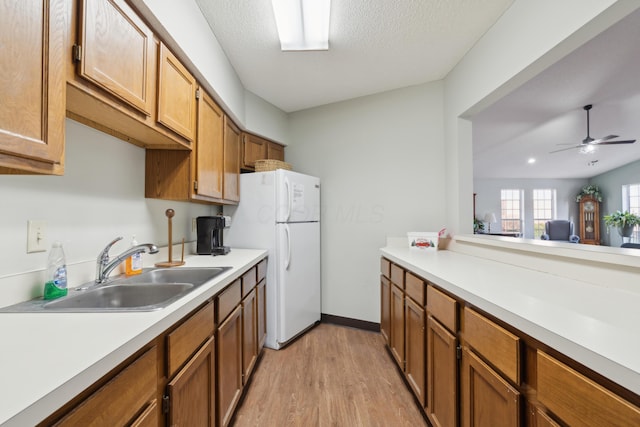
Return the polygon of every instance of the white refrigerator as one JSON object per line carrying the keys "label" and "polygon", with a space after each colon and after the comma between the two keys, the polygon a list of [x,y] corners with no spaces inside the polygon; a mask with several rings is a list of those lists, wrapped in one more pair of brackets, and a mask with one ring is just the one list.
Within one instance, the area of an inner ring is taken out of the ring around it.
{"label": "white refrigerator", "polygon": [[267,308],[267,335],[265,345],[270,348],[279,349],[320,320],[321,312],[320,267],[320,182],[319,178],[280,169],[275,171],[241,174],[240,179],[241,198],[237,207],[225,207],[225,215],[231,215],[231,224],[224,237],[225,244],[233,248],[264,248],[269,250],[268,258],[266,302]]}

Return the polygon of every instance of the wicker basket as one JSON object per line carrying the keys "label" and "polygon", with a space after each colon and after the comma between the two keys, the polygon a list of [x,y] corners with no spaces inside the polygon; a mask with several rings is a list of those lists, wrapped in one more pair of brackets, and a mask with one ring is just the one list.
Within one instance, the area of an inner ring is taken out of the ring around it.
{"label": "wicker basket", "polygon": [[255,160],[255,171],[258,172],[273,171],[279,169],[291,170],[292,168],[290,164],[279,160],[268,159]]}

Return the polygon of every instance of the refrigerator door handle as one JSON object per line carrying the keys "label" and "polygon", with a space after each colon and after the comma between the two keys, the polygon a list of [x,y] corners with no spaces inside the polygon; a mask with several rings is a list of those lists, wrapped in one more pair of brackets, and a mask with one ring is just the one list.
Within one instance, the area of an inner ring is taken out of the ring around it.
{"label": "refrigerator door handle", "polygon": [[290,188],[289,180],[285,177],[284,179],[285,191],[287,199],[287,210],[285,220],[285,222],[289,220],[291,215],[292,205],[291,195]]}
{"label": "refrigerator door handle", "polygon": [[285,266],[285,270],[288,270],[290,265],[291,257],[291,243],[290,230],[288,225],[284,224],[285,233],[286,233],[287,250],[287,254]]}

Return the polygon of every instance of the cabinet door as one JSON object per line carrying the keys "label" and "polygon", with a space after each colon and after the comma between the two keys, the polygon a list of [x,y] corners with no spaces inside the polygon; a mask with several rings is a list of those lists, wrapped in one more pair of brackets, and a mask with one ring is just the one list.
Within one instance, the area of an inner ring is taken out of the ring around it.
{"label": "cabinet door", "polygon": [[256,291],[254,287],[244,299],[242,303],[243,311],[243,346],[242,350],[243,354],[243,384],[246,384],[255,365],[257,358],[257,353],[258,347],[257,342],[258,338],[257,333],[257,306]]}
{"label": "cabinet door", "polygon": [[190,141],[195,140],[196,130],[196,80],[164,44],[160,42],[158,88],[158,122]]}
{"label": "cabinet door", "polygon": [[173,380],[168,383],[167,388],[170,403],[168,416],[169,426],[215,426],[215,353],[214,340],[212,336],[176,375]]}
{"label": "cabinet door", "polygon": [[[3,71],[0,80],[0,166],[36,172],[56,173],[54,163],[62,162],[64,147],[65,94],[64,54],[63,49],[65,43],[64,0],[27,1],[19,0],[0,1],[0,44],[2,51],[0,58],[0,67]],[[35,162],[27,159],[35,159],[44,163]]]}
{"label": "cabinet door", "polygon": [[255,161],[258,160],[267,158],[267,141],[254,135],[245,133],[243,136],[242,163],[242,168],[255,169]]}
{"label": "cabinet door", "polygon": [[76,407],[67,415],[54,425],[59,426],[103,426],[108,427],[118,425],[128,425],[142,409],[148,406],[155,398],[157,390],[157,379],[158,373],[157,362],[158,356],[156,347],[154,346],[127,366],[108,382]]}
{"label": "cabinet door", "polygon": [[272,159],[277,160],[284,161],[284,146],[272,142],[268,142],[267,147],[267,159]]}
{"label": "cabinet door", "polygon": [[427,410],[427,414],[432,424],[436,427],[458,426],[458,373],[456,349],[456,337],[431,316],[428,316],[427,323]]}
{"label": "cabinet door", "polygon": [[425,351],[426,347],[425,338],[425,309],[411,299],[407,297],[405,299],[405,344],[406,348],[405,355],[405,375],[419,402],[424,406],[425,402]]}
{"label": "cabinet door", "polygon": [[240,131],[230,119],[226,115],[224,118],[224,176],[223,199],[227,201],[238,202],[240,199],[239,176],[240,172]]}
{"label": "cabinet door", "polygon": [[139,112],[147,116],[151,115],[153,98],[151,94],[155,80],[152,79],[152,51],[155,47],[153,33],[127,4],[124,0],[82,0],[80,4],[79,23],[81,56],[78,66],[78,72],[81,77],[97,85]]}
{"label": "cabinet door", "polygon": [[197,142],[192,155],[196,160],[194,169],[195,173],[194,189],[197,196],[220,199],[222,194],[224,159],[224,113],[209,95],[200,88],[200,96],[198,100],[198,125]]}
{"label": "cabinet door", "polygon": [[267,334],[266,323],[266,279],[263,279],[257,286],[257,315],[258,349],[258,355],[264,346]]}
{"label": "cabinet door", "polygon": [[381,295],[381,315],[380,330],[386,344],[389,344],[390,328],[391,323],[390,314],[390,298],[391,286],[389,281],[386,277],[382,276],[380,277]]}
{"label": "cabinet door", "polygon": [[243,386],[242,381],[242,307],[238,306],[218,328],[217,345],[218,345],[217,374],[217,385],[218,389],[217,393],[218,401],[217,410],[219,426],[227,426],[230,421],[239,400]]}
{"label": "cabinet door", "polygon": [[462,426],[467,427],[518,427],[520,419],[520,393],[498,374],[482,361],[468,348],[464,348],[462,356],[462,399],[461,403],[462,409]]}
{"label": "cabinet door", "polygon": [[393,284],[391,287],[391,297],[390,312],[391,323],[390,348],[393,356],[400,367],[404,371],[404,298],[403,291]]}

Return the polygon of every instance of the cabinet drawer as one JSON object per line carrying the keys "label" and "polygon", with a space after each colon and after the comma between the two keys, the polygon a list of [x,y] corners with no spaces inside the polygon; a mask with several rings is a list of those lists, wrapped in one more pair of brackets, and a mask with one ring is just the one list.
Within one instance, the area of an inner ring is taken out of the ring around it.
{"label": "cabinet drawer", "polygon": [[391,265],[390,261],[385,258],[381,258],[380,263],[380,268],[381,274],[388,278],[390,278],[390,269]]}
{"label": "cabinet drawer", "polygon": [[212,301],[190,317],[173,331],[167,335],[167,377],[172,377],[175,373],[200,346],[209,337],[213,335],[214,329],[214,307]]}
{"label": "cabinet drawer", "polygon": [[257,267],[254,266],[242,276],[242,298],[248,295],[251,291],[256,285],[257,283],[256,279],[256,275]]}
{"label": "cabinet drawer", "polygon": [[157,350],[154,346],[130,364],[112,379],[89,397],[65,417],[58,422],[55,426],[83,426],[94,425],[99,426],[128,425],[145,405],[154,399],[157,387]]}
{"label": "cabinet drawer", "polygon": [[425,294],[425,282],[420,278],[416,276],[409,272],[406,272],[405,279],[405,293],[422,307],[424,307],[425,301],[424,302]]}
{"label": "cabinet drawer", "polygon": [[596,383],[543,352],[537,351],[537,381],[538,387],[537,394],[538,400],[542,403],[566,424],[573,426],[585,426],[589,425],[608,426],[640,426],[640,409]]}
{"label": "cabinet drawer", "polygon": [[457,301],[428,284],[427,289],[427,311],[445,327],[455,334],[458,330],[457,313]]}
{"label": "cabinet drawer", "polygon": [[392,282],[402,289],[404,289],[404,270],[400,267],[394,264],[391,264],[390,271],[390,278]]}
{"label": "cabinet drawer", "polygon": [[217,324],[222,323],[225,318],[236,308],[241,301],[242,297],[242,292],[241,279],[238,279],[230,285],[221,293],[216,297],[217,305],[216,313],[217,317]]}
{"label": "cabinet drawer", "polygon": [[266,278],[267,270],[267,259],[263,259],[257,266],[257,281],[259,282]]}
{"label": "cabinet drawer", "polygon": [[131,425],[131,427],[154,427],[158,426],[159,418],[157,401],[154,399],[147,407],[143,412]]}
{"label": "cabinet drawer", "polygon": [[474,311],[466,307],[464,308],[464,338],[469,346],[470,346],[496,368],[502,372],[505,376],[517,384],[520,382],[520,339],[503,328]]}

